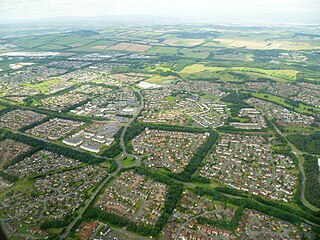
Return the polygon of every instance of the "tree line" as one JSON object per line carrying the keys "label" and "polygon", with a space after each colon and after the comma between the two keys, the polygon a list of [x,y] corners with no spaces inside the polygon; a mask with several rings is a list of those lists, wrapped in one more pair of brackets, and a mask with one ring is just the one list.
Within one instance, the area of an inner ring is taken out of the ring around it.
{"label": "tree line", "polygon": [[319,149],[320,143],[320,132],[316,132],[307,136],[306,135],[298,134],[294,134],[288,135],[288,140],[293,143],[296,147],[303,151],[311,154],[315,154],[319,155],[320,153],[320,147]]}
{"label": "tree line", "polygon": [[304,159],[305,159],[304,163],[304,167],[306,178],[305,195],[308,201],[312,204],[318,207],[320,207],[320,180],[319,182],[320,173],[319,175],[320,170],[320,166],[318,166],[318,158],[314,156],[308,155],[303,155]]}

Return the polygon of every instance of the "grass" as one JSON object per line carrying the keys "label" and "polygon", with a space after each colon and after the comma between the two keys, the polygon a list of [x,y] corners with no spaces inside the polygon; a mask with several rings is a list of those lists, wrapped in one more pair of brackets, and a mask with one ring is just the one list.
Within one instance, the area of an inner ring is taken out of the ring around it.
{"label": "grass", "polygon": [[179,51],[179,48],[173,47],[168,47],[157,46],[153,47],[146,52],[146,54],[153,55],[172,55],[170,56],[178,55]]}
{"label": "grass", "polygon": [[202,94],[201,99],[219,99],[220,97],[219,96],[211,95],[203,95]]}
{"label": "grass", "polygon": [[62,37],[60,36],[62,35],[55,34],[51,34],[53,35],[32,36],[27,36],[19,38],[13,39],[12,42],[13,43],[24,48],[32,48],[40,46],[44,44],[47,44],[52,43],[56,40]]}
{"label": "grass", "polygon": [[12,186],[6,189],[2,192],[0,194],[0,201],[3,201],[3,199],[8,193],[12,191],[14,192],[18,191],[20,192],[27,193],[32,191],[33,181],[28,179],[29,178],[25,178],[21,180],[20,180],[17,182]]}
{"label": "grass", "polygon": [[180,70],[180,75],[183,77],[189,77],[191,75],[195,73],[199,74],[205,72],[205,73],[216,72],[225,70],[225,68],[221,67],[208,67],[203,64],[195,64],[185,67],[181,72]]}
{"label": "grass", "polygon": [[189,47],[193,47],[203,43],[205,41],[202,39],[187,39],[178,38],[174,38],[170,39],[167,39],[163,42],[171,46],[178,46]]}
{"label": "grass", "polygon": [[164,98],[165,101],[174,102],[177,100],[179,100],[179,97],[169,96],[168,96]]}
{"label": "grass", "polygon": [[143,203],[144,202],[140,199],[139,199],[136,205],[136,213],[139,211]]}
{"label": "grass", "polygon": [[39,48],[39,49],[47,51],[55,51],[62,50],[66,48],[66,46],[59,45],[55,44],[47,44],[42,46],[37,48]]}
{"label": "grass", "polygon": [[105,52],[103,51],[111,52],[107,48],[117,43],[113,41],[103,40],[96,41],[93,39],[84,39],[87,41],[81,42],[75,42],[77,43],[73,44],[74,48],[73,47],[72,51],[81,52]]}
{"label": "grass", "polygon": [[221,68],[222,70],[220,72],[219,68],[214,68],[213,71],[207,70],[198,72],[194,72],[189,74],[183,73],[180,72],[180,76],[181,76],[186,79],[193,80],[205,80],[215,82],[226,82],[224,83],[231,82],[243,82],[243,79],[241,79],[237,77],[230,74],[226,71]]}
{"label": "grass", "polygon": [[100,162],[100,166],[106,168],[110,168],[111,165],[110,162],[106,161],[101,163]]}
{"label": "grass", "polygon": [[[285,102],[285,99],[280,97],[269,94],[259,93],[251,93],[252,95],[253,96],[260,99],[269,101],[282,106],[288,108],[292,109],[293,106]],[[302,114],[313,114],[316,112],[320,112],[320,111],[318,108],[299,103],[299,108],[295,108],[294,106],[293,110]],[[309,111],[308,109],[313,109],[313,111]],[[249,93],[248,91],[247,93]]]}
{"label": "grass", "polygon": [[47,88],[50,86],[54,85],[60,82],[62,80],[58,79],[54,79],[52,80],[46,81],[39,83],[34,84],[30,83],[24,83],[20,85],[27,88],[37,89],[41,93],[45,93],[47,92]]}
{"label": "grass", "polygon": [[241,71],[248,72],[260,73],[263,74],[278,77],[285,78],[293,81],[297,79],[296,78],[298,73],[298,71],[294,70],[266,70],[258,68],[240,67],[232,67],[231,70]]}
{"label": "grass", "polygon": [[147,80],[146,81],[146,82],[153,83],[170,83],[176,80],[178,78],[174,76],[165,76],[167,77],[161,76],[155,76]]}
{"label": "grass", "polygon": [[203,50],[195,48],[196,49],[183,48],[185,49],[180,50],[180,54],[181,52],[185,57],[190,58],[195,58],[204,59],[208,58],[208,57],[210,54],[210,52]]}
{"label": "grass", "polygon": [[127,157],[121,160],[120,162],[123,166],[128,167],[133,166],[135,164],[136,160],[134,157],[130,156],[128,157]]}
{"label": "grass", "polygon": [[55,39],[55,44],[63,45],[67,46],[71,46],[71,44],[78,42],[79,42],[84,39],[78,36],[68,35],[66,35],[62,37],[56,40]]}

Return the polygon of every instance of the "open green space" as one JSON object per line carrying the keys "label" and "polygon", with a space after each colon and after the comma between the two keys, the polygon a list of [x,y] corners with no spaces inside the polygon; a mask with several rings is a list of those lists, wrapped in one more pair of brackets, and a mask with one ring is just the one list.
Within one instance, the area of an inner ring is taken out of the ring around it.
{"label": "open green space", "polygon": [[120,162],[123,166],[128,167],[135,165],[136,161],[135,157],[130,156],[126,156],[128,157],[123,158]]}
{"label": "open green space", "polygon": [[[319,108],[318,108],[311,106],[305,104],[299,103],[299,107],[295,107],[286,102],[285,99],[274,95],[262,93],[251,93],[253,97],[272,102],[278,104],[282,106],[293,110],[300,113],[305,114],[313,114],[317,112],[320,112]],[[248,91],[247,93],[249,93]]]}

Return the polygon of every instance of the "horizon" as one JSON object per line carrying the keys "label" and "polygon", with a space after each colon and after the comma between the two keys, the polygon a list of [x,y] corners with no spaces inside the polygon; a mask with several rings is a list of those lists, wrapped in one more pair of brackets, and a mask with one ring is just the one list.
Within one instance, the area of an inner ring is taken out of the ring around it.
{"label": "horizon", "polygon": [[184,1],[182,5],[178,0],[169,1],[165,0],[160,2],[152,0],[146,4],[141,0],[132,0],[134,1],[123,0],[115,2],[108,0],[107,1],[95,0],[89,1],[87,0],[62,2],[62,0],[51,0],[43,2],[39,0],[21,0],[13,2],[8,0],[4,0],[0,2],[0,21],[5,24],[10,23],[52,21],[66,18],[73,19],[81,18],[91,21],[101,20],[111,18],[137,18],[141,21],[151,18],[155,21],[162,20],[177,22],[181,21],[194,22],[219,23],[223,22],[228,23],[236,22],[241,23],[270,23],[295,24],[299,23],[304,24],[320,24],[320,2],[313,0],[285,0],[280,3],[276,0],[268,1],[240,0],[233,1],[229,0],[225,1],[217,0],[212,1],[206,0],[195,1],[191,0]]}

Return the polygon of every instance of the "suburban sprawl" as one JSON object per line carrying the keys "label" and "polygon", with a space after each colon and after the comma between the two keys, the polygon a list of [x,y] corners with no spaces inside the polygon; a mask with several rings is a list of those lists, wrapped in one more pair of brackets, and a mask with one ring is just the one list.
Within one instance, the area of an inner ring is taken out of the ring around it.
{"label": "suburban sprawl", "polygon": [[86,28],[68,25],[58,31],[54,26],[0,30],[0,224],[11,240],[60,239],[75,240],[137,240],[156,239],[171,240],[250,239],[313,240],[320,239],[320,43],[319,27],[315,25],[260,27],[243,26],[193,25],[92,25],[88,23]]}

